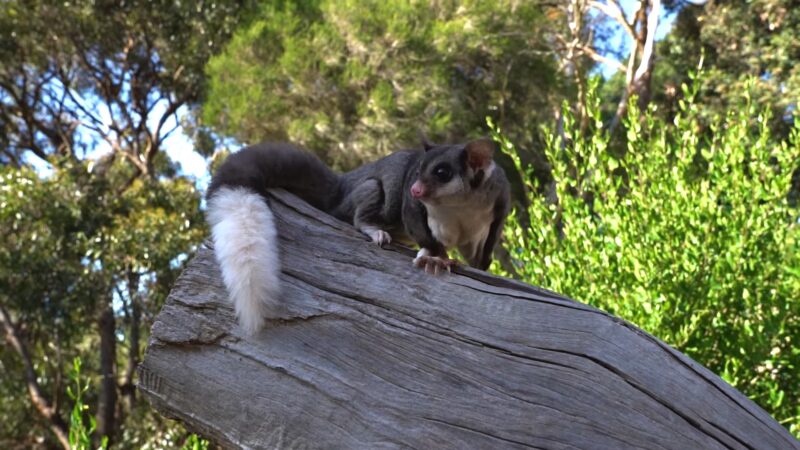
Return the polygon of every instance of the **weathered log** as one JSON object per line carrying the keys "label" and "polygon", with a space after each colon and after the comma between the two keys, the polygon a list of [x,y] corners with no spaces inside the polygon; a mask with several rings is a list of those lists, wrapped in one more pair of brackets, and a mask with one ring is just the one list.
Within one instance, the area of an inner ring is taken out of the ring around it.
{"label": "weathered log", "polygon": [[435,278],[412,267],[408,252],[398,248],[380,249],[351,227],[321,213],[286,193],[276,192],[270,202],[278,223],[283,268],[282,279],[286,309],[283,320],[271,320],[260,334],[247,338],[237,326],[211,249],[204,245],[182,275],[153,326],[146,356],[139,372],[139,388],[161,413],[183,421],[187,427],[227,447],[266,448],[446,448],[725,449],[800,449],[800,443],[763,410],[701,365],[623,320],[548,291],[467,268]]}

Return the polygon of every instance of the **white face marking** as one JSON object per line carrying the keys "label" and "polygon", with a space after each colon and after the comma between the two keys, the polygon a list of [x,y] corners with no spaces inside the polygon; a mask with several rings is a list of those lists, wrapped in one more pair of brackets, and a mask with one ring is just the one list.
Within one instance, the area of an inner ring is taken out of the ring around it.
{"label": "white face marking", "polygon": [[[475,171],[471,168],[467,168],[467,177],[455,176],[448,182],[432,190],[431,197],[420,199],[426,206],[433,205],[447,204],[454,205],[458,203],[464,203],[474,188],[468,185],[468,179],[472,179],[475,175]],[[490,161],[490,164],[484,169],[480,169],[484,172],[481,184],[485,182],[491,175],[496,166],[494,161]]]}
{"label": "white face marking", "polygon": [[438,187],[433,190],[431,198],[434,200],[438,199],[442,199],[459,194],[465,191],[465,187],[462,178],[458,176],[454,176],[452,179],[443,185]]}

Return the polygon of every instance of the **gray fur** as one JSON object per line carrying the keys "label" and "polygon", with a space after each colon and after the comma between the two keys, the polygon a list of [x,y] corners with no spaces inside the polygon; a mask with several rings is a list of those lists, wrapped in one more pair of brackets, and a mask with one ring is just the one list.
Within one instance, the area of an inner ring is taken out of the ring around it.
{"label": "gray fur", "polygon": [[[509,208],[509,184],[502,169],[492,163],[488,177],[485,170],[472,170],[467,163],[467,149],[472,145],[486,150],[487,145],[495,146],[491,141],[481,140],[466,144],[442,146],[426,146],[426,150],[400,151],[341,175],[337,175],[311,154],[290,144],[266,143],[246,148],[230,156],[214,176],[208,194],[210,199],[221,186],[250,188],[264,197],[268,188],[283,188],[297,195],[316,207],[355,226],[381,244],[385,242],[382,231],[388,232],[393,238],[408,236],[433,257],[447,258],[447,250],[441,239],[436,238],[430,227],[429,215],[438,218],[460,230],[480,227],[489,231],[469,242],[457,242],[457,246],[470,265],[486,270],[491,260],[492,251],[498,239]],[[425,184],[431,195],[454,191],[439,198],[414,199],[410,192],[411,186],[418,181]],[[446,186],[438,181],[432,171],[444,164],[452,171],[452,182]],[[489,211],[471,216],[470,211]],[[451,210],[458,211],[458,217],[452,218]],[[458,208],[452,208],[453,202],[458,203]]]}

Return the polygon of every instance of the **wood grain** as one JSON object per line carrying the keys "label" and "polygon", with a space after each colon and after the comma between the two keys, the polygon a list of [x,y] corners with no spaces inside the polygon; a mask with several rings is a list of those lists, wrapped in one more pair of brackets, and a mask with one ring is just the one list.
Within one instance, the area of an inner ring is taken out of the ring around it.
{"label": "wood grain", "polygon": [[697,449],[800,449],[800,443],[758,406],[702,366],[627,322],[545,290],[467,268],[435,278],[412,267],[409,251],[399,248],[380,249],[351,227],[322,214],[283,191],[269,200],[279,226],[284,312],[255,337],[246,337],[237,326],[211,248],[204,246],[180,277],[153,327],[138,386],[155,408],[227,448],[303,448],[379,449],[386,448]]}

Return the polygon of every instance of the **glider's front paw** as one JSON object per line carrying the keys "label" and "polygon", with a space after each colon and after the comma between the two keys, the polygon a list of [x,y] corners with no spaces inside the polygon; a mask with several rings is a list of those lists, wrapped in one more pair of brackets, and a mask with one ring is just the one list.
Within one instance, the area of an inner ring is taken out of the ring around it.
{"label": "glider's front paw", "polygon": [[388,232],[381,230],[375,230],[371,232],[370,231],[369,235],[373,242],[377,244],[382,247],[386,244],[391,243],[391,236]]}
{"label": "glider's front paw", "polygon": [[433,256],[422,255],[416,257],[413,261],[414,265],[419,268],[423,268],[428,274],[438,275],[445,272],[445,271],[450,272],[452,267],[458,263],[455,260]]}

